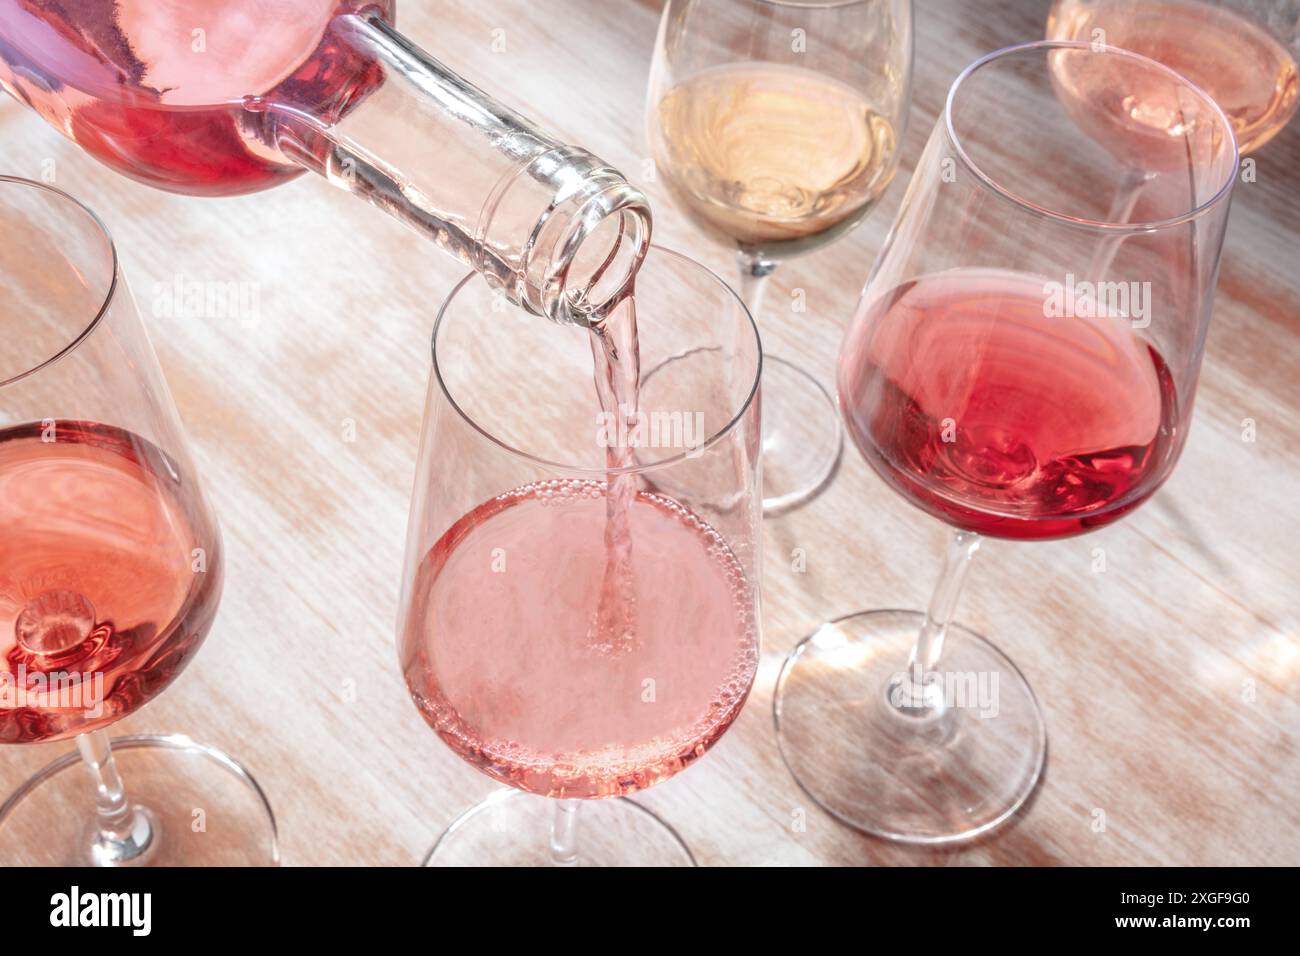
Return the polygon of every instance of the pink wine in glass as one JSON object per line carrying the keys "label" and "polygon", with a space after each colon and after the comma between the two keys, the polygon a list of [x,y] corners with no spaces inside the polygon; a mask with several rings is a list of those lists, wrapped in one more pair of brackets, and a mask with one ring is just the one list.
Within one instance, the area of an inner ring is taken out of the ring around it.
{"label": "pink wine in glass", "polygon": [[0,743],[26,743],[67,737],[108,725],[160,693],[183,668],[211,626],[223,582],[219,535],[165,453],[141,437],[116,428],[82,421],[25,424],[0,431],[0,684]]}
{"label": "pink wine in glass", "polygon": [[1001,270],[956,269],[910,281],[870,304],[856,317],[841,354],[838,376],[839,394],[848,430],[866,458],[885,480],[915,504],[952,526],[992,536],[1022,539],[1056,538],[1081,533],[1114,521],[1149,497],[1170,472],[1179,447],[1179,410],[1171,374],[1161,355],[1122,317],[1082,317],[1098,308],[1076,309],[1074,316],[1049,316],[1049,286],[1044,278]]}
{"label": "pink wine in glass", "polygon": [[[1300,74],[1293,54],[1260,26],[1229,7],[1188,0],[1057,0],[1047,24],[1047,39],[1102,42],[1149,57],[1167,65],[1205,90],[1226,114],[1235,131],[1242,156],[1257,149],[1283,129],[1296,111],[1300,89]],[[1086,76],[1081,69],[1078,84],[1063,78],[1077,96],[1094,104],[1113,98],[1135,121],[1166,128],[1179,119],[1178,104],[1168,84],[1161,80],[1158,89],[1127,85],[1137,72],[1100,71]],[[1278,25],[1293,32],[1296,28],[1293,15],[1289,24],[1280,18]],[[1257,12],[1266,16],[1268,3],[1260,3]]]}
{"label": "pink wine in glass", "polygon": [[758,640],[749,583],[734,554],[714,528],[670,498],[638,490],[624,517],[636,546],[630,557],[637,627],[627,640],[614,643],[592,638],[591,624],[605,591],[606,482],[553,480],[523,486],[486,502],[456,522],[426,555],[417,571],[400,651],[406,681],[425,719],[454,751],[487,774],[523,790],[554,797],[603,797],[637,792],[676,773],[702,755],[735,719],[748,694],[757,666]]}
{"label": "pink wine in glass", "polygon": [[194,195],[230,195],[267,188],[305,171],[257,140],[258,113],[244,108],[247,99],[274,93],[277,102],[310,104],[325,119],[338,116],[381,84],[380,73],[334,36],[337,14],[373,10],[391,19],[393,0],[116,0],[0,0],[0,86],[35,110],[98,159],[121,173],[153,186]]}

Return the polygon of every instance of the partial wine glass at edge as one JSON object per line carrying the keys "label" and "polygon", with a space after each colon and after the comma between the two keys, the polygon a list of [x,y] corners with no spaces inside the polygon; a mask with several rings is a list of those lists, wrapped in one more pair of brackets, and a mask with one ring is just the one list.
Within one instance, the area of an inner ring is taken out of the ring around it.
{"label": "partial wine glass at edge", "polygon": [[[0,175],[0,567],[0,744],[20,745],[76,738],[76,751],[41,769],[0,804],[0,858],[10,865],[267,865],[278,860],[274,817],[257,783],[233,757],[182,736],[131,736],[110,743],[106,729],[159,696],[184,669],[211,630],[222,591],[224,559],[218,526],[205,497],[175,409],[106,230],[90,211],[57,188]],[[202,832],[191,827],[194,807],[206,807]]]}
{"label": "partial wine glass at edge", "polygon": [[[1300,53],[1300,2],[1291,0],[1055,0],[1047,22],[1046,39],[1097,42],[1126,49],[1157,60],[1187,77],[1213,97],[1232,123],[1242,156],[1256,151],[1283,129],[1294,115],[1300,99],[1300,73],[1296,64]],[[1141,107],[1145,92],[1140,89],[1109,89],[1099,80],[1083,96],[1128,96],[1138,119],[1146,113],[1149,122],[1161,122],[1158,116]]]}
{"label": "partial wine glass at edge", "polygon": [[[37,692],[28,687],[21,706],[0,708],[0,743],[26,743],[63,738],[111,724],[148,701],[170,683],[202,641],[214,617],[221,592],[222,562],[216,525],[189,486],[178,481],[178,465],[150,441],[122,429],[89,422],[63,420],[15,425],[0,430],[0,529],[5,543],[0,565],[0,653],[14,693],[22,678],[68,672],[87,676],[85,708],[67,706],[66,689],[53,680]],[[191,568],[200,554],[206,571],[196,574]]]}

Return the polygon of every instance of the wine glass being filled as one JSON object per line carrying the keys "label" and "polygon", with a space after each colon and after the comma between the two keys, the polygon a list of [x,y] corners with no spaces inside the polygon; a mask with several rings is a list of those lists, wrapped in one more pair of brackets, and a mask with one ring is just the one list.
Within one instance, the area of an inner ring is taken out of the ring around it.
{"label": "wine glass being filled", "polygon": [[743,304],[713,272],[671,251],[652,246],[635,279],[635,297],[593,331],[545,325],[518,311],[503,311],[495,291],[477,275],[460,282],[440,311],[433,335],[433,360],[410,516],[398,633],[400,663],[413,701],[435,732],[461,759],[507,787],[462,815],[444,832],[426,861],[433,865],[691,865],[694,856],[670,826],[639,804],[623,798],[672,777],[702,757],[738,716],[752,685],[758,661],[760,536],[758,382],[761,360],[758,335]]}
{"label": "wine glass being filled", "polygon": [[[912,58],[911,7],[908,0],[852,0],[822,3],[768,0],[668,0],[661,19],[647,94],[647,132],[655,163],[680,208],[706,233],[737,250],[741,293],[757,320],[767,279],[780,263],[826,246],[858,225],[886,190],[894,175],[909,105]],[[817,377],[788,361],[768,355],[764,367],[764,508],[773,513],[806,501],[823,487],[835,468],[842,442],[835,404]]]}

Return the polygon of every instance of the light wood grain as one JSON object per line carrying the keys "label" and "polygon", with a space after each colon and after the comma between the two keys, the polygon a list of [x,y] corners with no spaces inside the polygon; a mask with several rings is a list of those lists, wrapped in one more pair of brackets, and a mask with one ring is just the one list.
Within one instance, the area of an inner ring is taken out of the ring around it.
{"label": "light wood grain", "polygon": [[[936,571],[944,530],[891,493],[850,449],[831,488],[809,506],[767,523],[763,661],[751,703],[724,739],[699,765],[642,798],[676,825],[703,864],[1300,864],[1300,516],[1300,124],[1294,124],[1256,156],[1256,180],[1237,189],[1194,427],[1178,471],[1154,500],[1123,521],[1091,536],[1032,546],[990,541],[972,574],[958,617],[1000,644],[1023,669],[1046,711],[1050,760],[1038,795],[1009,827],[976,845],[941,852],[901,848],[846,830],[810,804],[781,765],[770,720],[773,681],[786,651],[823,619],[866,607],[922,606]],[[319,181],[302,179],[272,193],[230,200],[195,200],[148,190],[99,167],[16,102],[0,101],[0,171],[37,178],[53,159],[58,184],[95,207],[112,229],[183,416],[227,541],[228,580],[218,622],[196,660],[164,696],[120,724],[116,732],[184,732],[232,751],[253,768],[276,806],[287,864],[412,864],[456,814],[494,787],[440,744],[410,703],[397,668],[392,634],[433,313],[462,271],[383,216]],[[731,274],[730,255],[698,236],[656,182],[647,182],[642,100],[657,19],[656,2],[402,0],[398,24],[420,44],[523,112],[613,161],[658,201],[658,239]],[[842,331],[951,80],[976,55],[1041,34],[1047,2],[922,2],[918,6],[914,100],[899,179],[865,225],[828,249],[779,269],[761,325],[769,347],[830,378]],[[151,316],[152,287],[177,276],[259,284],[259,324]],[[0,791],[8,791],[68,744],[5,748],[0,758]],[[808,313],[786,311],[793,287],[806,290]],[[806,574],[791,570],[792,549],[807,552]],[[1105,548],[1107,571],[1092,572],[1093,549]],[[492,52],[493,29],[505,30],[506,51]],[[1243,441],[1243,419],[1256,421],[1257,440]],[[798,808],[807,809],[806,831],[791,827]],[[355,421],[356,441],[344,441],[344,420]]]}

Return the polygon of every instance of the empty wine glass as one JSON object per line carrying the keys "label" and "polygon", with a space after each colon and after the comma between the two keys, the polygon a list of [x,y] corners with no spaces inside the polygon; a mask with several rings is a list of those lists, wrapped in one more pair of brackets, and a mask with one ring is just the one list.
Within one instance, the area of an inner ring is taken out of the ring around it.
{"label": "empty wine glass", "polygon": [[[907,118],[912,62],[911,6],[909,0],[668,0],[662,14],[647,94],[647,132],[655,163],[679,204],[704,231],[738,250],[741,295],[757,320],[766,281],[779,263],[829,244],[859,224],[893,179]],[[843,440],[834,402],[817,378],[790,362],[768,355],[764,367],[764,509],[773,513],[806,501],[826,484],[838,460]]]}
{"label": "empty wine glass", "polygon": [[619,410],[603,410],[593,383],[592,334],[580,329],[545,326],[506,304],[478,275],[462,280],[439,312],[408,535],[398,632],[400,664],[417,708],[446,744],[473,767],[510,787],[466,812],[443,833],[427,860],[430,864],[691,864],[693,856],[669,826],[639,804],[619,798],[669,778],[699,758],[737,717],[753,681],[758,655],[760,526],[758,382],[761,356],[758,334],[743,304],[719,277],[687,258],[654,246],[636,276],[635,315],[623,310],[610,318],[605,333],[624,348],[621,368],[636,368],[635,331],[640,329],[640,381]]}
{"label": "empty wine glass", "polygon": [[[792,651],[778,680],[775,711],[782,754],[800,785],[842,822],[890,839],[940,844],[983,834],[1010,817],[1032,792],[1043,766],[1046,738],[1038,703],[1019,669],[990,642],[952,621],[962,581],[983,535],[1020,540],[1061,538],[1102,527],[1138,507],[1167,479],[1187,438],[1238,154],[1229,121],[1212,99],[1178,73],[1150,59],[1110,47],[1044,41],[1004,49],[976,61],[956,79],[842,345],[838,394],[849,433],[875,472],[910,502],[955,529],[928,612],[888,610],[858,613],[826,623]],[[1126,223],[1106,220],[1114,183],[1133,168],[1151,174]],[[1136,89],[1175,112],[1177,121],[1152,125],[1115,91]]]}
{"label": "empty wine glass", "polygon": [[220,530],[202,492],[171,397],[121,271],[113,242],[96,216],[57,188],[0,176],[0,570],[0,743],[12,745],[76,738],[78,751],[45,767],[0,805],[0,857],[6,865],[250,865],[278,861],[274,818],[258,784],[232,757],[182,736],[131,736],[111,743],[104,729],[161,693],[187,664],[213,624],[223,585]]}

